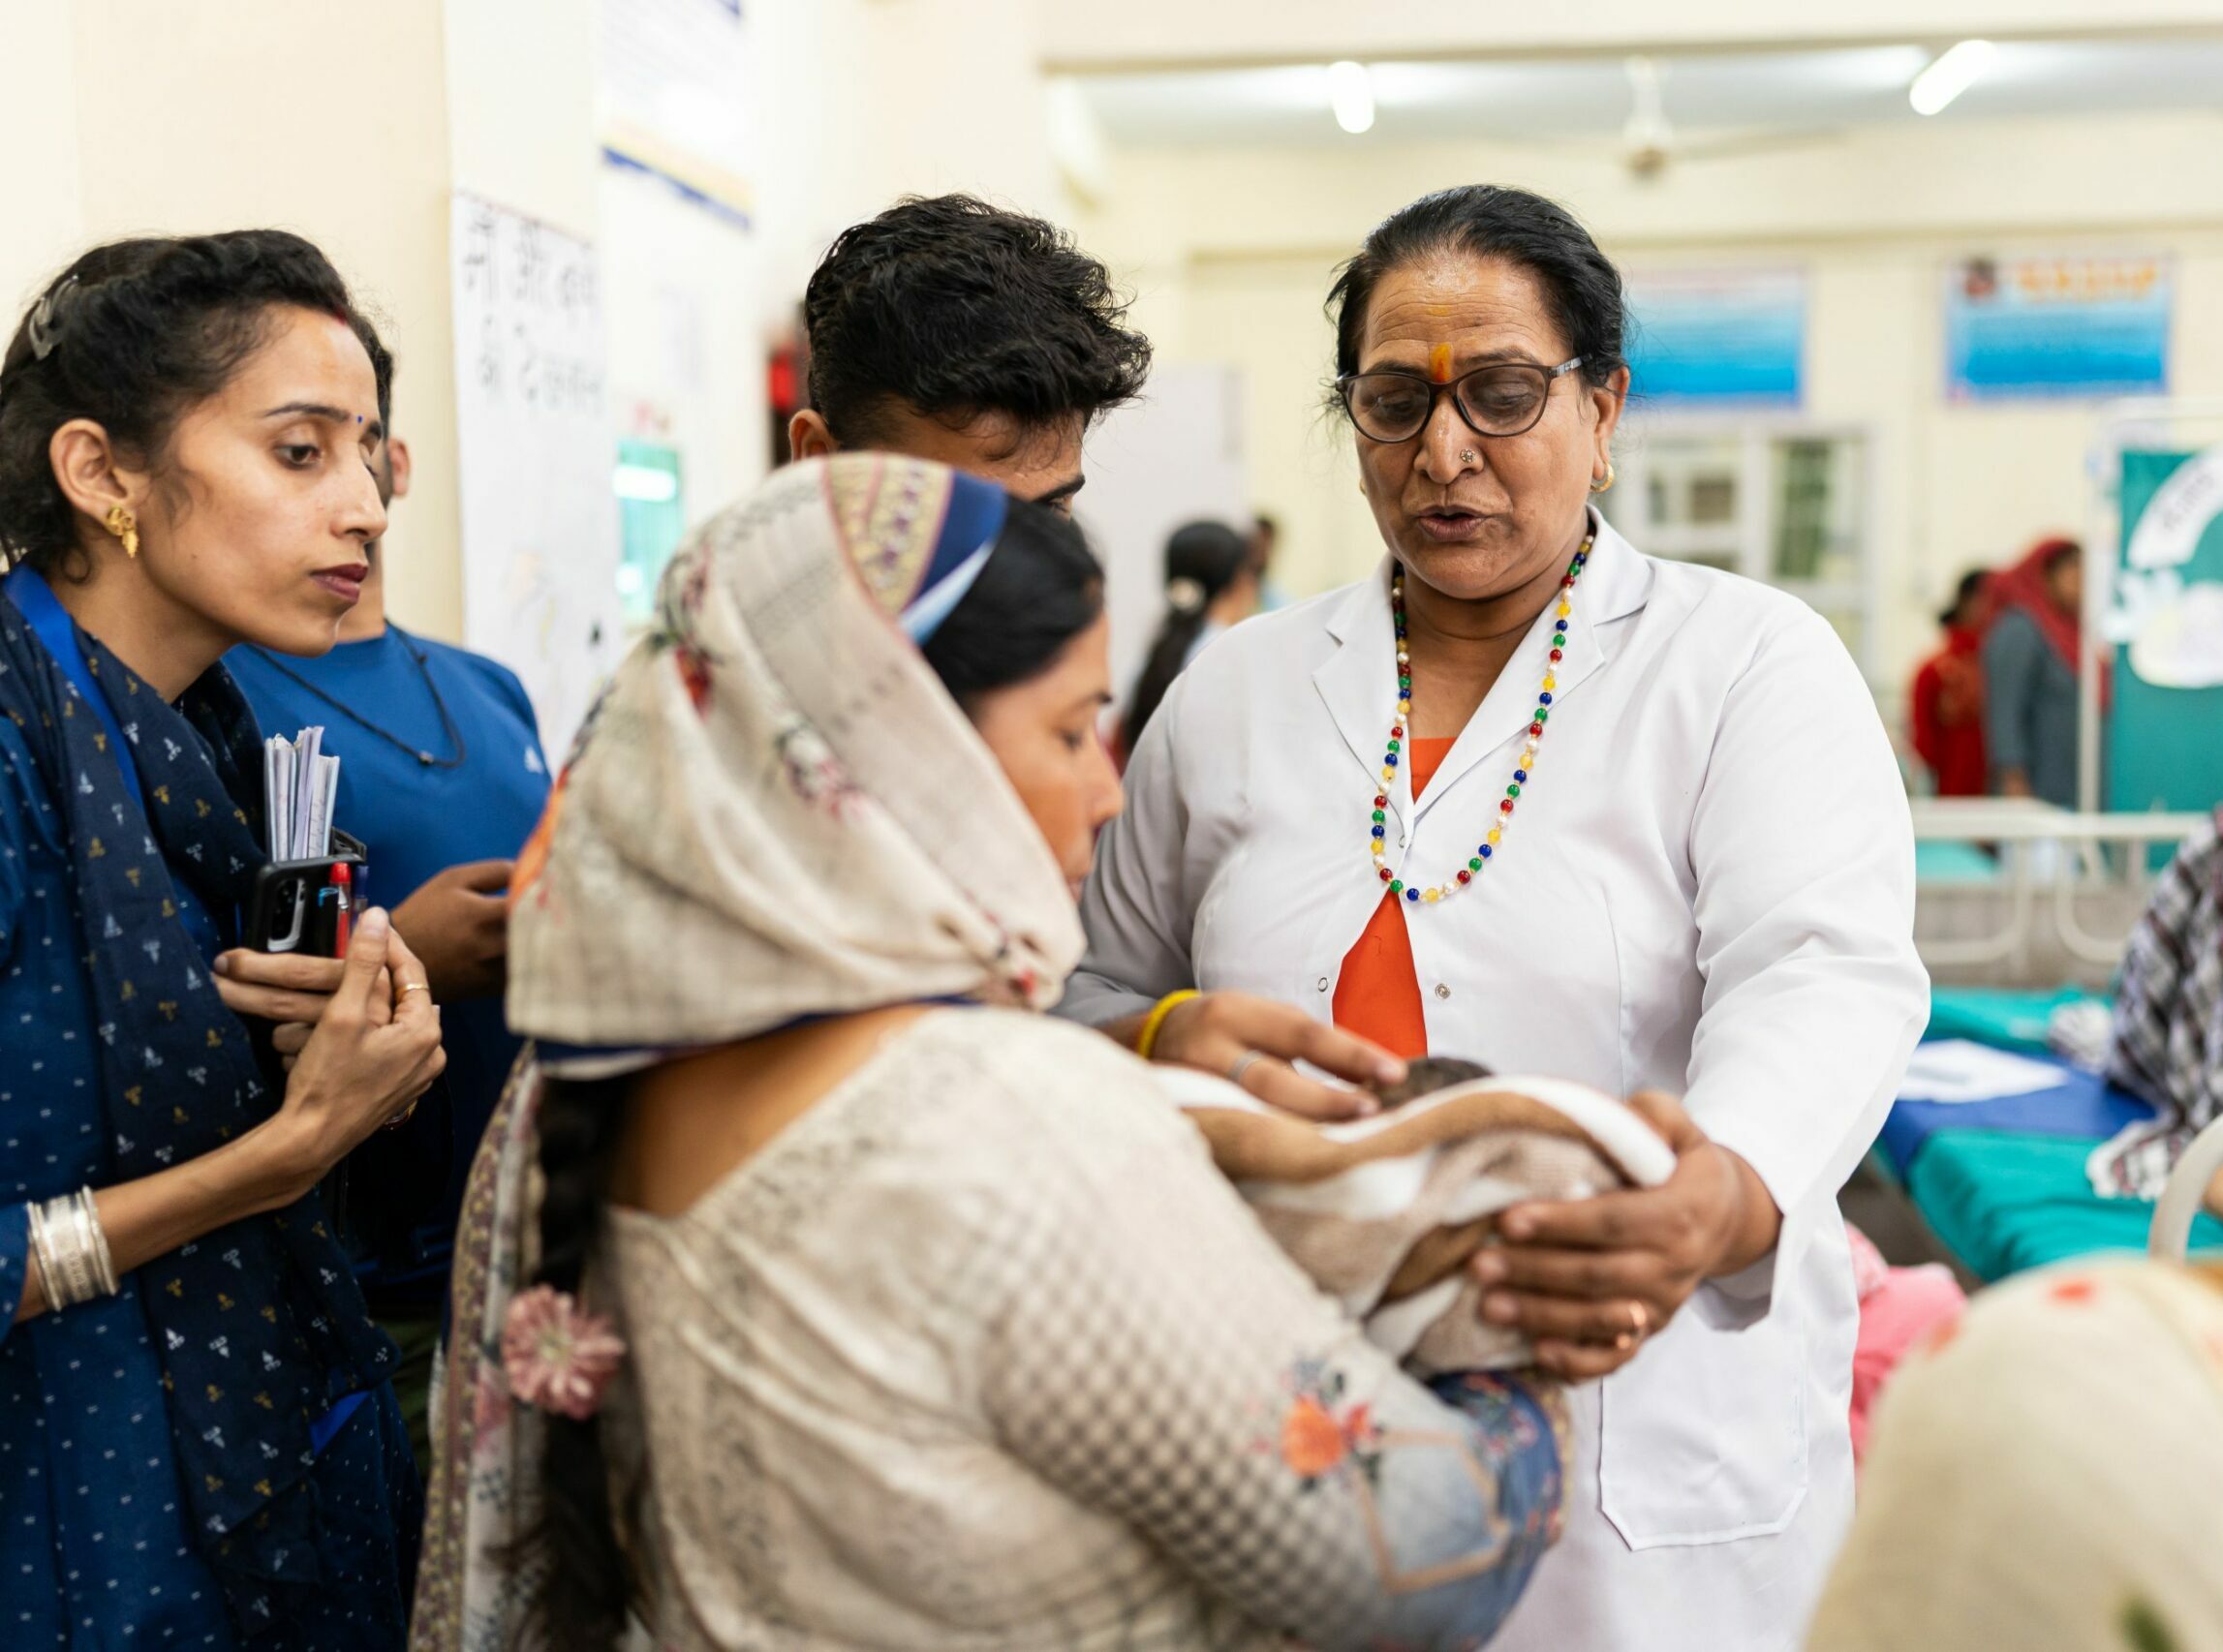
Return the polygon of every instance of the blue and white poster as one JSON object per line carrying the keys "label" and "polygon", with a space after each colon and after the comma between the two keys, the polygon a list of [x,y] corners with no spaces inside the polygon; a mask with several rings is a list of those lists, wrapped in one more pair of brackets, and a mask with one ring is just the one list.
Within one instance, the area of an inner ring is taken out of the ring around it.
{"label": "blue and white poster", "polygon": [[1806,305],[1805,273],[1795,268],[1674,269],[1633,273],[1626,283],[1632,322],[1627,349],[1632,370],[1632,393],[1640,403],[1666,408],[1753,407],[1797,408],[1802,401]]}
{"label": "blue and white poster", "polygon": [[2148,256],[2074,256],[1966,260],[1949,271],[1946,294],[1947,396],[1954,401],[2158,394],[2167,392],[2173,276],[2168,259]]}

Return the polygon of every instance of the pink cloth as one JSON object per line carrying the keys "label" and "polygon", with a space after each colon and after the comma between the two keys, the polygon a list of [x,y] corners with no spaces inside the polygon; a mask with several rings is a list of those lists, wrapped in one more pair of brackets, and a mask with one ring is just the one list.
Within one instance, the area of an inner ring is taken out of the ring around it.
{"label": "pink cloth", "polygon": [[1853,1365],[1850,1427],[1856,1466],[1865,1454],[1868,1420],[1876,1399],[1907,1353],[1942,1327],[1959,1322],[1967,1299],[1949,1270],[1938,1263],[1910,1268],[1891,1267],[1866,1236],[1848,1224],[1847,1231],[1860,1304],[1860,1322]]}

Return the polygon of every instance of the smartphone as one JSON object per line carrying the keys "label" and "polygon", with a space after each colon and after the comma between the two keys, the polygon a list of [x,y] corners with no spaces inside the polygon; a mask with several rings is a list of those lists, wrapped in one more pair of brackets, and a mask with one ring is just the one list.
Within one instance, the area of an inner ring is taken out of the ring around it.
{"label": "smartphone", "polygon": [[368,867],[364,844],[335,828],[330,835],[330,856],[267,864],[259,870],[249,907],[244,945],[258,951],[333,957],[343,955],[354,913],[364,903]]}

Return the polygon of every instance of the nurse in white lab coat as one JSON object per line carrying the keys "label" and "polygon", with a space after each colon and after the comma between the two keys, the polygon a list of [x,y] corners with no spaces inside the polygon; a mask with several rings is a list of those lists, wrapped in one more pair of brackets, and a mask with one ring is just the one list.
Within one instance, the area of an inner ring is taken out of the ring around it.
{"label": "nurse in white lab coat", "polygon": [[[1280,1056],[1361,1071],[1368,1050],[1327,1029],[1344,959],[1391,889],[1402,905],[1429,1049],[1512,1072],[1564,1074],[1620,1094],[1657,1089],[1682,1166],[1667,1188],[1508,1214],[1504,1246],[1484,1256],[1496,1312],[1529,1329],[1545,1363],[1581,1384],[1566,1532],[1495,1645],[1522,1652],[1794,1648],[1852,1508],[1847,1405],[1858,1309],[1836,1195],[1875,1134],[1927,1013],[1927,981],[1911,942],[1910,820],[1884,731],[1859,676],[1832,629],[1797,601],[1740,578],[1645,557],[1589,510],[1586,495],[1611,483],[1610,443],[1625,393],[1619,276],[1571,217],[1525,192],[1475,187],[1427,198],[1383,223],[1339,282],[1339,392],[1355,425],[1362,479],[1390,555],[1359,585],[1237,627],[1177,682],[1131,761],[1128,813],[1106,833],[1084,909],[1092,949],[1065,1011],[1134,1042],[1155,1004],[1187,988],[1205,994],[1158,1018],[1155,1055],[1222,1070],[1270,1099],[1317,1106],[1327,1094]],[[1416,804],[1407,779],[1412,739],[1457,739]],[[1410,689],[1401,690],[1396,592],[1405,614]]]}

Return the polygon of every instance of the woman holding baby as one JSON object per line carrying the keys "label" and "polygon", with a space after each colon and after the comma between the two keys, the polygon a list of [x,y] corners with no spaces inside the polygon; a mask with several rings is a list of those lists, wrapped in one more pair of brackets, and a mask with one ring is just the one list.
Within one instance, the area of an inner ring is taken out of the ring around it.
{"label": "woman holding baby", "polygon": [[1529,1333],[1545,1369],[1596,1382],[1567,1391],[1575,1428],[1563,1539],[1493,1645],[1522,1652],[1794,1646],[1852,1510],[1846,1416],[1858,1308],[1836,1194],[1876,1132],[1927,1012],[1927,982],[1912,944],[1913,854],[1904,795],[1868,693],[1833,631],[1802,604],[1750,582],[1640,555],[1590,508],[1613,481],[1612,442],[1628,388],[1620,275],[1565,211],[1525,192],[1478,186],[1428,196],[1380,224],[1336,280],[1337,406],[1352,422],[1361,480],[1389,554],[1362,583],[1239,627],[1176,683],[1129,763],[1129,811],[1106,831],[1083,910],[1091,947],[1064,1011],[1169,1059],[1230,1076],[1265,1101],[1324,1114],[1350,1104],[1294,1062],[1355,1072],[1354,1036],[1408,1058],[1426,1052],[1578,1080],[1620,1096],[1653,1087],[1682,1095],[1683,1111],[1650,1103],[1681,1155],[1664,1187],[1509,1210],[1474,1265],[1488,1320]]}
{"label": "woman holding baby", "polygon": [[[637,1614],[667,1652],[734,1647],[1085,1648],[1453,1647],[1489,1638],[1556,1534],[1567,1438],[1556,1382],[1472,1374],[1481,1359],[1417,1380],[1276,1247],[1150,1070],[1103,1036],[1044,1017],[1084,946],[1074,897],[1121,791],[1094,729],[1109,697],[1101,571],[1067,518],[925,461],[859,453],[794,467],[701,530],[665,575],[657,628],[623,663],[520,865],[512,921],[509,1017],[536,1044],[481,1148],[465,1208],[414,1637],[418,1647],[613,1647]],[[1587,1161],[1558,1179],[1612,1178],[1599,1156],[1562,1135],[1544,1156]]]}

